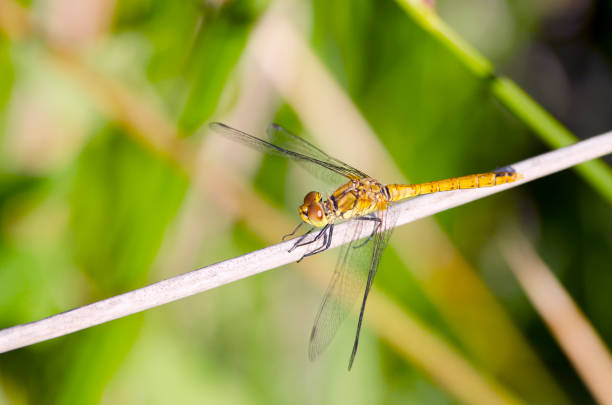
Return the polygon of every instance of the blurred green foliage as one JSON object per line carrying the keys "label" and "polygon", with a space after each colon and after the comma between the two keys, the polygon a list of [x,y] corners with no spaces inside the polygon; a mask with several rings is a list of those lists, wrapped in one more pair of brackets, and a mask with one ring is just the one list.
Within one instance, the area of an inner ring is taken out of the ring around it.
{"label": "blurred green foliage", "polygon": [[151,265],[159,249],[164,232],[169,222],[176,214],[184,195],[187,183],[184,177],[165,162],[158,159],[124,136],[116,128],[108,128],[95,135],[81,153],[77,165],[70,205],[74,258],[76,266],[82,269],[87,277],[100,292],[102,296],[135,288],[146,282]]}
{"label": "blurred green foliage", "polygon": [[[176,163],[150,151],[128,126],[97,109],[85,89],[80,97],[71,90],[42,99],[51,104],[65,96],[90,112],[87,123],[78,125],[39,104],[36,83],[55,80],[40,36],[18,39],[0,33],[0,328],[29,322],[257,248],[268,243],[235,217],[220,225],[226,216],[210,206],[201,224],[181,224],[193,184]],[[179,302],[47,342],[0,355],[0,404],[37,403],[365,403],[457,403],[456,399],[366,329],[354,371],[345,371],[353,330],[345,327],[322,360],[312,365],[306,359],[307,338],[321,292],[304,282],[293,266],[290,270],[269,272]],[[379,135],[394,162],[411,181],[426,181],[493,169],[547,150],[529,128],[494,100],[486,81],[474,76],[458,59],[418,26],[396,3],[365,0],[342,2],[315,0],[301,4],[308,23],[312,48]],[[573,172],[567,171],[436,216],[437,222],[461,254],[481,274],[569,400],[584,404],[593,400],[500,258],[494,243],[508,222],[519,222],[528,231],[540,253],[608,344],[612,342],[611,289],[612,217],[608,203]],[[235,77],[254,26],[270,5],[266,1],[199,2],[132,0],[115,3],[99,0],[111,9],[111,23],[80,50],[110,66],[137,60],[138,66],[130,66],[144,89],[155,92],[179,133],[187,137],[218,113],[222,93],[239,86]],[[451,342],[470,361],[480,368],[414,276],[390,248],[381,264],[375,287],[384,291]],[[288,163],[266,157],[252,178],[253,189],[297,221],[294,209],[302,197],[287,174]],[[181,226],[191,226],[205,235],[182,268],[163,268],[172,239]],[[527,47],[533,39],[533,14],[525,21],[526,2],[501,10],[515,23],[517,48]],[[284,104],[276,113],[276,120],[299,134],[303,126],[292,107]],[[99,42],[128,50],[141,45],[142,58],[102,53]],[[50,165],[38,165],[40,159],[57,148],[72,151]],[[45,15],[45,2],[33,2],[25,11]],[[608,28],[592,41],[609,41],[612,34]],[[19,50],[37,44],[26,58]],[[520,48],[504,58],[518,58]]]}

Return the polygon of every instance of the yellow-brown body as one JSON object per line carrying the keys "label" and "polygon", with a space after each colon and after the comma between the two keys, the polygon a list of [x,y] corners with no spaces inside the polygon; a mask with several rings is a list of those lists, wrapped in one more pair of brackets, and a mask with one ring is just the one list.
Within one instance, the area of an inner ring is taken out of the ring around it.
{"label": "yellow-brown body", "polygon": [[323,201],[320,192],[311,192],[306,195],[304,203],[298,210],[302,219],[309,224],[319,227],[342,220],[364,216],[378,210],[386,209],[390,203],[419,195],[462,189],[467,189],[494,186],[513,182],[521,178],[521,175],[513,171],[498,171],[471,175],[424,183],[406,185],[402,184],[394,184],[384,185],[372,178],[353,179],[338,188],[327,200]]}

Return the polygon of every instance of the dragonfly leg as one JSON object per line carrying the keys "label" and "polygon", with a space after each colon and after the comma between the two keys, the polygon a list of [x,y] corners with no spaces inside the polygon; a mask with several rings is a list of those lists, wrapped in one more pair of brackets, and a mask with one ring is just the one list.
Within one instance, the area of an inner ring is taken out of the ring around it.
{"label": "dragonfly leg", "polygon": [[298,230],[305,222],[301,221],[295,229],[290,233],[283,236],[281,240],[283,241],[288,238],[294,235]]}
{"label": "dragonfly leg", "polygon": [[322,236],[324,239],[324,246],[326,242],[326,233],[330,225],[331,224],[327,224],[312,240],[303,241],[315,228],[314,227],[298,238],[295,244],[290,248],[288,252],[292,252],[294,250],[298,247],[305,246],[312,244],[319,240]]}
{"label": "dragonfly leg", "polygon": [[315,249],[303,255],[297,262],[299,262],[306,257],[325,251],[330,248],[333,232],[333,224],[328,224],[323,229],[311,243],[315,241],[320,235],[323,235],[323,241],[322,245]]}
{"label": "dragonfly leg", "polygon": [[313,227],[310,229],[298,238],[294,245],[287,252],[291,252],[298,247],[306,245],[314,242],[319,236],[317,235],[313,241],[303,242],[302,242],[315,228]]}
{"label": "dragonfly leg", "polygon": [[366,216],[357,218],[359,220],[371,221],[375,221],[376,223],[372,232],[365,241],[357,245],[353,246],[353,248],[359,248],[365,245],[371,241],[376,233],[378,232],[382,224],[382,219],[374,216],[370,217]]}

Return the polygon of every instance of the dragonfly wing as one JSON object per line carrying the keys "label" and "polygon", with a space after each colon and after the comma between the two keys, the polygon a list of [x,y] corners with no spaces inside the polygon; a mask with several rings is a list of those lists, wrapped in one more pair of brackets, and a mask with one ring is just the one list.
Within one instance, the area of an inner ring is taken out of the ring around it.
{"label": "dragonfly wing", "polygon": [[301,137],[289,131],[280,125],[274,123],[269,125],[266,131],[272,143],[296,152],[303,155],[311,157],[320,162],[324,162],[333,167],[333,170],[351,179],[357,179],[369,177],[364,173],[345,163],[329,155],[314,145],[310,143]]}
{"label": "dragonfly wing", "polygon": [[366,301],[382,254],[387,244],[396,220],[396,214],[388,210],[376,212],[368,217],[359,219],[354,235],[361,233],[363,229],[372,230],[377,226],[379,231],[365,243],[352,237],[350,243],[343,245],[335,270],[316,317],[311,334],[309,346],[309,359],[314,360],[324,351],[335,335],[340,325],[354,305],[358,297],[362,297],[359,319],[354,345],[349,364],[349,370],[352,365],[358,346],[359,337]]}
{"label": "dragonfly wing", "polygon": [[348,366],[349,372],[352,367],[358,348],[360,333],[367,299],[383,253],[387,245],[397,220],[398,213],[388,209],[376,212],[376,216],[382,220],[380,232],[374,235],[372,243],[372,252],[365,289],[360,310],[355,339]]}
{"label": "dragonfly wing", "polygon": [[242,143],[258,151],[287,158],[308,167],[308,171],[327,181],[337,185],[339,182],[337,178],[331,180],[329,175],[333,173],[340,176],[346,181],[346,178],[351,179],[367,177],[365,174],[345,164],[338,160],[327,155],[310,143],[275,124],[268,127],[268,134],[272,137],[270,142],[233,128],[218,122],[209,123],[209,127],[217,133],[237,142]]}
{"label": "dragonfly wing", "polygon": [[[308,352],[310,360],[315,360],[327,347],[332,340],[342,323],[363,291],[367,277],[367,271],[362,264],[368,260],[368,246],[357,248],[361,242],[353,239],[352,234],[349,243],[344,244],[341,249],[335,269],[317,313],[311,333]],[[356,229],[356,234],[361,232],[364,226],[374,227],[374,223],[367,221],[358,221]]]}

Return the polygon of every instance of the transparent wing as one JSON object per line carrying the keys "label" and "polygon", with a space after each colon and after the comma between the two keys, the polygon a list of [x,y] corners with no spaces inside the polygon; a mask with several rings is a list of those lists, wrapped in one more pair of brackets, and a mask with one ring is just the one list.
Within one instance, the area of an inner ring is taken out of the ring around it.
{"label": "transparent wing", "polygon": [[348,178],[353,179],[365,178],[369,176],[349,165],[329,155],[314,145],[302,138],[294,134],[278,124],[272,123],[268,127],[266,131],[272,142],[283,147],[308,157],[313,158],[319,162],[323,162],[334,167],[332,170]]}
{"label": "transparent wing", "polygon": [[354,235],[361,233],[364,228],[370,230],[378,226],[380,231],[365,243],[352,237],[350,243],[343,246],[334,272],[315,319],[309,342],[309,358],[314,361],[327,347],[337,332],[341,324],[354,305],[358,297],[362,297],[362,301],[355,341],[349,364],[350,370],[358,347],[359,336],[364,313],[365,305],[381,256],[387,244],[396,219],[391,217],[396,215],[387,210],[375,212],[370,218],[376,218],[376,220],[360,218]]}
{"label": "transparent wing", "polygon": [[[316,316],[310,337],[308,352],[309,360],[315,360],[327,347],[332,340],[341,324],[364,289],[367,272],[363,265],[368,258],[371,250],[366,246],[356,249],[361,241],[353,240],[342,246],[335,269]],[[357,226],[356,233],[360,233],[364,226],[368,225],[373,227],[375,223],[369,223],[365,221],[359,221]]]}
{"label": "transparent wing", "polygon": [[[269,142],[216,121],[208,125],[212,130],[233,140],[244,144],[259,151],[274,155],[281,156],[295,161],[300,164],[308,166],[308,170],[317,175],[317,169],[323,168],[336,173],[346,178],[353,179],[363,178],[368,176],[362,172],[330,156],[315,146],[311,144],[302,138],[288,131],[279,125],[275,124],[271,124],[267,129],[267,133],[270,138]],[[323,177],[327,180],[326,176]]]}
{"label": "transparent wing", "polygon": [[365,289],[359,314],[358,323],[354,343],[349,362],[348,369],[350,371],[356,355],[358,347],[361,328],[367,299],[372,286],[374,277],[377,271],[381,257],[387,245],[397,220],[398,213],[387,209],[384,211],[379,211],[380,217],[383,219],[381,231],[374,236],[373,241],[373,249]]}

